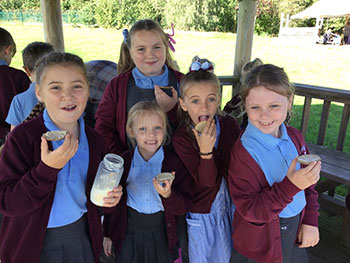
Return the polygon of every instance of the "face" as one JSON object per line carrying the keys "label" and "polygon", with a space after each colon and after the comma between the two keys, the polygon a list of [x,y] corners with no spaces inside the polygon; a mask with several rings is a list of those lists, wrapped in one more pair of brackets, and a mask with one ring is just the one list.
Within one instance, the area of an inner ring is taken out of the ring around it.
{"label": "face", "polygon": [[7,64],[10,65],[12,61],[12,59],[14,55],[14,47],[11,45],[4,48],[4,59]]}
{"label": "face", "polygon": [[69,65],[53,65],[44,70],[43,75],[43,79],[41,80],[40,87],[36,86],[36,94],[39,100],[45,103],[46,108],[51,119],[57,127],[63,130],[73,131],[76,127],[77,121],[80,117],[85,109],[89,94],[89,89],[88,84],[81,70],[77,66]]}
{"label": "face", "polygon": [[149,160],[159,148],[162,144],[164,140],[166,133],[166,127],[164,127],[164,121],[159,115],[154,113],[150,113],[143,116],[138,115],[134,118],[133,122],[132,127],[129,131],[130,136],[136,139],[139,150],[141,154],[145,160]]}
{"label": "face", "polygon": [[262,86],[258,86],[250,90],[245,102],[245,106],[248,117],[251,123],[257,128],[265,134],[269,134],[275,137],[280,137],[279,128],[281,124],[285,121],[288,111],[291,107],[292,103],[292,96],[289,100],[288,98],[270,90],[269,90]]}
{"label": "face", "polygon": [[218,92],[217,87],[210,83],[202,82],[204,83],[195,83],[190,86],[185,92],[184,97],[179,99],[181,108],[188,113],[194,125],[202,121],[205,121],[213,118],[216,113],[219,106],[220,96],[216,93]]}
{"label": "face", "polygon": [[146,76],[156,76],[162,73],[166,58],[166,48],[159,33],[154,30],[148,31],[144,30],[140,30],[131,36],[131,41],[130,54],[133,61],[138,69]]}

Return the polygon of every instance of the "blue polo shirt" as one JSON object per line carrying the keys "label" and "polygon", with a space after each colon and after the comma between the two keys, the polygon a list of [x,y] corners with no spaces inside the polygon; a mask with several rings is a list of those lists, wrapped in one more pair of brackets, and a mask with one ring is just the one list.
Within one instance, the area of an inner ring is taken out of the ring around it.
{"label": "blue polo shirt", "polygon": [[9,110],[6,120],[6,122],[12,125],[16,126],[23,122],[28,116],[31,112],[34,107],[38,102],[38,100],[35,94],[35,84],[36,83],[32,82],[27,90],[15,96],[12,101]]}
{"label": "blue polo shirt", "polygon": [[[276,182],[281,182],[287,174],[288,169],[292,161],[298,154],[296,147],[287,133],[285,125],[283,123],[280,127],[281,136],[278,138],[262,132],[249,122],[241,138],[241,142],[245,148],[254,159],[263,171],[267,181],[271,187]],[[305,192],[302,190],[293,197],[293,201],[286,206],[281,212],[279,216],[285,218],[293,217],[300,213],[306,205]],[[300,169],[300,165],[298,163],[296,169]]]}
{"label": "blue polo shirt", "polygon": [[[48,228],[64,226],[77,221],[87,210],[86,183],[89,160],[89,147],[85,131],[85,126],[83,118],[81,116],[78,121],[80,128],[80,134],[78,150],[74,155],[57,175],[57,182],[55,192],[54,200],[52,205],[48,224]],[[50,131],[59,130],[53,122],[45,109],[43,115],[45,127]],[[63,144],[64,140],[59,141],[52,141],[52,145],[54,150]]]}
{"label": "blue polo shirt", "polygon": [[8,66],[8,63],[7,65],[6,61],[0,59],[0,66],[4,66],[2,65]]}
{"label": "blue polo shirt", "polygon": [[160,211],[164,211],[161,199],[153,184],[153,179],[161,172],[162,164],[164,157],[164,152],[162,147],[147,161],[145,161],[139,152],[138,147],[136,147],[134,151],[134,155],[131,164],[129,174],[127,180],[127,205],[138,211],[139,213],[150,214],[155,213]]}

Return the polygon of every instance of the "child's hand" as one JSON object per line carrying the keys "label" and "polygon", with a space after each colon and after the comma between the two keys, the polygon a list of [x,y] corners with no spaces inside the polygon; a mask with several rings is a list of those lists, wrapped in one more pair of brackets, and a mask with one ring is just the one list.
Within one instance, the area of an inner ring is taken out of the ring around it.
{"label": "child's hand", "polygon": [[106,207],[112,207],[116,206],[119,202],[123,193],[122,190],[122,186],[120,185],[116,187],[112,190],[113,191],[108,192],[108,196],[103,199],[104,201],[103,206]]}
{"label": "child's hand", "polygon": [[49,150],[47,140],[43,137],[41,137],[41,160],[48,166],[53,168],[60,169],[64,167],[67,163],[75,154],[78,148],[78,140],[69,132],[65,137],[64,143],[59,147],[56,150],[52,151]]}
{"label": "child's hand", "polygon": [[[212,120],[208,120],[200,136],[198,132],[198,131],[194,129],[192,129],[198,144],[200,152],[203,153],[208,153],[212,152],[216,141],[216,128],[215,119],[210,119]],[[212,158],[212,155],[203,155],[202,158],[208,158],[208,159]]]}
{"label": "child's hand", "polygon": [[112,240],[108,237],[104,237],[103,240],[103,247],[105,255],[109,257],[110,256],[112,255],[112,244],[113,244]]}
{"label": "child's hand", "polygon": [[296,157],[292,162],[288,170],[287,175],[287,176],[292,183],[300,189],[303,190],[314,184],[318,181],[320,177],[321,163],[320,161],[316,162],[314,162],[304,168],[298,169],[300,170],[295,170],[297,161]]}
{"label": "child's hand", "polygon": [[163,91],[161,89],[158,85],[154,85],[154,89],[156,101],[161,108],[166,112],[170,111],[176,105],[178,101],[178,96],[176,90],[172,87],[171,89],[172,93],[172,97],[169,96]]}
{"label": "child's hand", "polygon": [[302,248],[313,247],[318,244],[319,240],[319,231],[317,227],[309,225],[303,224],[302,224],[298,235],[298,239],[299,243],[301,243],[298,248]]}
{"label": "child's hand", "polygon": [[[160,184],[154,177],[153,179],[153,183],[156,190],[163,198],[169,198],[171,195],[171,187],[173,180],[167,180],[162,184]],[[175,175],[175,172],[172,172],[173,175]]]}

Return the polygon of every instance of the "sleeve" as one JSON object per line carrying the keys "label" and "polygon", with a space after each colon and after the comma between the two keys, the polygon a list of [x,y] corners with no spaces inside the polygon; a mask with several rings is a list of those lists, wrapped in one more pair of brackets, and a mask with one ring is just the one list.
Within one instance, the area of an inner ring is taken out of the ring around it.
{"label": "sleeve", "polygon": [[214,158],[209,159],[205,159],[201,158],[198,151],[193,147],[192,143],[188,137],[183,133],[173,137],[173,144],[176,152],[179,157],[182,161],[189,172],[195,183],[200,185],[204,187],[211,187],[215,185],[218,176],[216,164]]}
{"label": "sleeve", "polygon": [[181,161],[178,158],[175,163],[179,165],[174,169],[175,173],[175,178],[172,185],[172,192],[170,197],[165,199],[166,198],[161,197],[162,202],[166,210],[170,213],[174,215],[180,216],[185,214],[190,210],[192,203],[192,186],[189,173]]}
{"label": "sleeve", "polygon": [[262,178],[264,174],[247,151],[245,151],[240,141],[237,141],[231,153],[231,157],[229,173],[229,188],[231,196],[238,212],[244,219],[252,223],[261,224],[270,222],[293,200],[293,196],[300,191],[286,176],[280,183],[275,183],[270,187],[267,182],[263,183],[264,178]]}
{"label": "sleeve", "polygon": [[57,175],[60,170],[49,167],[40,160],[36,164],[33,157],[27,155],[31,154],[36,155],[32,152],[34,147],[40,147],[40,145],[35,145],[23,140],[16,140],[16,136],[22,136],[16,128],[8,138],[5,144],[0,161],[0,212],[7,216],[20,216],[30,212],[39,208],[50,198],[55,190]]}
{"label": "sleeve", "polygon": [[13,98],[13,99],[10,106],[8,114],[6,120],[7,123],[11,125],[16,126],[20,124],[21,122],[20,117],[19,119],[18,113],[22,112],[21,111],[21,108],[19,103],[17,95]]}
{"label": "sleeve", "polygon": [[103,97],[98,107],[96,114],[96,123],[95,128],[103,137],[106,141],[109,146],[109,150],[114,153],[120,154],[127,150],[125,146],[120,137],[119,131],[117,129],[117,118],[116,114],[117,110],[118,98],[117,89],[118,83],[117,79],[113,79],[108,85],[105,90]]}

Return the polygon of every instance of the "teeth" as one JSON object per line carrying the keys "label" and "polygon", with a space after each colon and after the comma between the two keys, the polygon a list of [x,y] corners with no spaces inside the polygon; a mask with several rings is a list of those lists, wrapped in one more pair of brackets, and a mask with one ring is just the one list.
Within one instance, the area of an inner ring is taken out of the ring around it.
{"label": "teeth", "polygon": [[71,109],[75,107],[74,105],[70,106],[64,108],[66,109]]}

